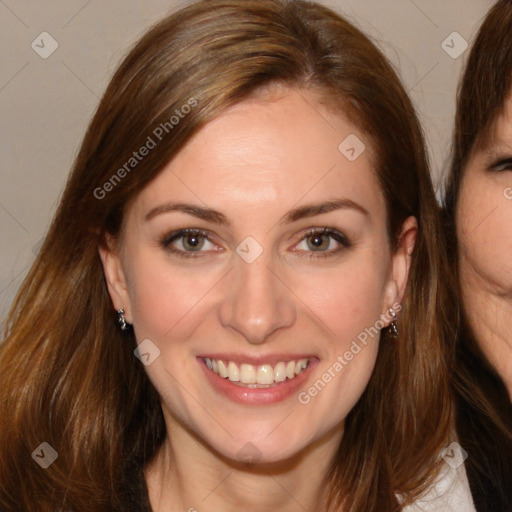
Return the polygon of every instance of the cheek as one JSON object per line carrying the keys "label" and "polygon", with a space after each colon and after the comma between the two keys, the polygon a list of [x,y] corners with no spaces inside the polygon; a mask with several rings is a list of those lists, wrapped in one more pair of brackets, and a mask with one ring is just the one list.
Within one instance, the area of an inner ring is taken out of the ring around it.
{"label": "cheek", "polygon": [[176,339],[176,333],[181,331],[193,319],[201,308],[201,302],[219,279],[215,272],[200,272],[172,265],[164,259],[150,254],[140,254],[132,257],[131,288],[131,307],[134,324],[137,328],[139,339],[141,336],[163,341],[167,339]]}
{"label": "cheek", "polygon": [[327,276],[317,276],[310,282],[316,285],[308,289],[305,283],[300,293],[308,298],[308,305],[322,320],[321,324],[329,335],[322,339],[328,340],[325,347],[325,357],[318,371],[317,379],[300,393],[299,402],[309,407],[309,413],[313,416],[323,418],[322,428],[328,429],[343,421],[361,397],[372,375],[378,353],[381,325],[380,320],[384,296],[385,280],[382,266],[372,265],[367,261],[365,265],[354,265],[347,269],[334,271]]}
{"label": "cheek", "polygon": [[461,259],[485,279],[507,288],[512,288],[512,259],[510,255],[512,251],[512,201],[506,199],[503,193],[503,188],[496,184],[481,180],[473,183],[468,182],[461,190],[457,215],[457,230]]}
{"label": "cheek", "polygon": [[383,309],[386,281],[387,261],[377,251],[367,250],[345,264],[320,272],[316,272],[314,276],[307,276],[296,277],[292,285],[298,296],[304,298],[309,310],[314,312],[323,322],[324,326],[329,330],[328,334],[341,346],[348,343],[365,329],[375,325],[379,319]]}

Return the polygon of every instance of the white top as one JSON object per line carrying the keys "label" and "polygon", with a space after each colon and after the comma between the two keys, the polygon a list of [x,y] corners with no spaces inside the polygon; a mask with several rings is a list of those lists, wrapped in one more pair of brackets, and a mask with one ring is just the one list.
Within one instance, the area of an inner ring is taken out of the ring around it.
{"label": "white top", "polygon": [[419,499],[411,505],[405,507],[402,512],[476,512],[472,498],[464,464],[462,463],[457,467],[452,467],[446,462],[434,485]]}

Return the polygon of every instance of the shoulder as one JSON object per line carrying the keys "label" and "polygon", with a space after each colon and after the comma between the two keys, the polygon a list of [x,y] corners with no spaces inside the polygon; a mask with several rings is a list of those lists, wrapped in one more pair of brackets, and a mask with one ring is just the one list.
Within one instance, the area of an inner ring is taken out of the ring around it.
{"label": "shoulder", "polygon": [[464,465],[463,463],[456,467],[452,467],[448,464],[444,465],[433,486],[416,501],[414,503],[403,508],[403,512],[476,512],[471,493]]}

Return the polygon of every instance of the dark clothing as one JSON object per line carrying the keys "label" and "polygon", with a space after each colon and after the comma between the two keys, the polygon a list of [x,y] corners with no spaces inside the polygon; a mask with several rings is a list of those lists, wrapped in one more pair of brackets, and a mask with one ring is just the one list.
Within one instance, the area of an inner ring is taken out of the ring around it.
{"label": "dark clothing", "polygon": [[124,488],[124,493],[122,497],[122,512],[152,512],[148,494],[148,490],[146,484],[143,469],[141,465],[131,461],[128,466]]}
{"label": "dark clothing", "polygon": [[[512,406],[505,386],[493,368],[489,365],[477,346],[460,344],[457,351],[456,392],[455,402],[457,419],[457,431],[460,444],[469,453],[465,463],[465,467],[475,506],[478,512],[512,512]],[[478,394],[484,396],[489,406],[489,410],[483,410]],[[499,426],[494,418],[499,418],[503,425]]]}

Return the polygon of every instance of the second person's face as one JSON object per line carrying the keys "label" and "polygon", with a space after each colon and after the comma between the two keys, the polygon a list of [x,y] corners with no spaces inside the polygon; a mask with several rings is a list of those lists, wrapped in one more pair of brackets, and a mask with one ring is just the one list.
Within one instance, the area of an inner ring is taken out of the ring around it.
{"label": "second person's face", "polygon": [[504,109],[496,121],[495,126],[486,143],[472,153],[464,170],[457,209],[457,229],[462,280],[462,287],[475,286],[497,296],[512,298],[512,96],[505,103]]}

